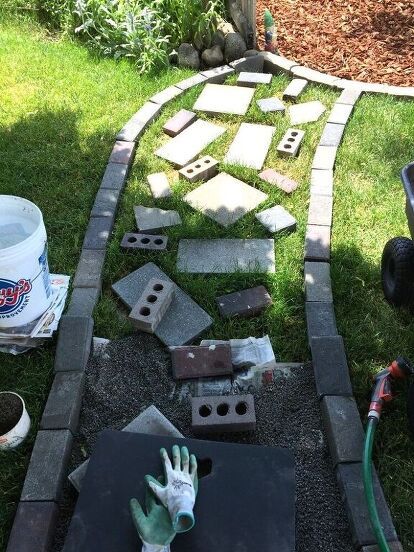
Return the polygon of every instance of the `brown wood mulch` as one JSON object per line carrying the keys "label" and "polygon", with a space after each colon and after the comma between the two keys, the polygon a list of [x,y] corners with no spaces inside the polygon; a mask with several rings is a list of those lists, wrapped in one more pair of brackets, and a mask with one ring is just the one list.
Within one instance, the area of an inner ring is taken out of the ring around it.
{"label": "brown wood mulch", "polygon": [[264,32],[263,15],[265,8],[269,9],[277,23],[278,31],[278,49],[280,54],[301,64],[339,77],[378,83],[405,86],[414,86],[414,0],[285,0],[257,0],[257,18],[259,46],[264,48]]}

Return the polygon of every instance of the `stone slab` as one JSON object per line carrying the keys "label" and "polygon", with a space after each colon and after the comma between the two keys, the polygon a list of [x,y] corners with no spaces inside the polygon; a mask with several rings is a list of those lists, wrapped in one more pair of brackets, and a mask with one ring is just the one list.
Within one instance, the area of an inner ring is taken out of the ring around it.
{"label": "stone slab", "polygon": [[194,160],[199,155],[201,151],[226,131],[225,128],[203,120],[197,120],[183,131],[175,137],[171,139],[164,145],[155,151],[156,155],[163,158],[181,168]]}
{"label": "stone slab", "polygon": [[293,128],[289,128],[284,135],[277,147],[279,154],[285,157],[295,157],[298,155],[305,133],[303,130]]}
{"label": "stone slab", "polygon": [[22,491],[20,500],[24,502],[41,501],[58,501],[61,493],[63,481],[68,461],[70,456],[73,438],[70,430],[40,430],[37,434]]}
{"label": "stone slab", "polygon": [[333,107],[329,115],[327,123],[346,125],[350,116],[351,116],[353,109],[353,105],[344,104],[336,103]]}
{"label": "stone slab", "polygon": [[328,263],[314,262],[305,262],[304,270],[305,276],[305,293],[307,302],[333,302],[330,273],[330,266]]}
{"label": "stone slab", "polygon": [[170,197],[172,193],[169,183],[168,178],[165,172],[159,172],[157,173],[153,173],[147,176],[147,180],[152,194],[155,199]]}
{"label": "stone slab", "polygon": [[213,239],[185,240],[181,239],[179,243],[177,261],[177,267],[180,272],[199,273],[221,273],[244,272],[271,273],[275,272],[274,239]]}
{"label": "stone slab", "polygon": [[201,73],[197,73],[197,74],[190,77],[179,82],[175,84],[176,87],[181,89],[181,90],[185,91],[189,89],[206,81],[206,76]]}
{"label": "stone slab", "polygon": [[256,419],[254,399],[253,395],[246,395],[215,396],[203,397],[191,397],[192,413],[192,431],[197,434],[204,433],[212,433],[233,432],[254,431],[256,428]]}
{"label": "stone slab", "polygon": [[227,78],[231,75],[235,73],[234,68],[227,65],[222,66],[218,67],[207,70],[200,73],[205,79],[205,83],[220,84],[224,83]]}
{"label": "stone slab", "polygon": [[224,159],[226,163],[238,164],[247,167],[259,170],[262,168],[271,144],[272,138],[275,131],[275,127],[248,123],[242,123]]}
{"label": "stone slab", "polygon": [[135,233],[126,233],[123,238],[121,242],[121,248],[127,250],[137,250],[135,249],[154,250],[160,251],[166,249],[168,241],[168,237],[161,235],[155,235]]}
{"label": "stone slab", "polygon": [[316,169],[312,169],[311,172],[311,189],[310,187],[311,194],[324,195],[329,196],[333,196],[333,190],[334,182],[333,171],[332,169],[324,170]]}
{"label": "stone slab", "polygon": [[323,146],[319,145],[316,149],[315,154],[312,165],[312,169],[329,170],[333,170],[335,165],[336,156],[338,147],[336,146]]}
{"label": "stone slab", "polygon": [[298,78],[294,78],[289,84],[284,91],[282,96],[283,100],[296,101],[305,89],[308,84],[308,80]]}
{"label": "stone slab", "polygon": [[163,105],[156,104],[151,101],[148,101],[138,110],[118,133],[117,140],[128,141],[133,142],[138,141],[141,136],[149,125],[157,118],[161,111]]}
{"label": "stone slab", "polygon": [[163,210],[158,208],[139,205],[134,207],[134,210],[137,227],[141,233],[150,233],[159,231],[160,229],[181,224],[181,218],[177,211],[171,210]]}
{"label": "stone slab", "polygon": [[87,287],[85,288],[94,287],[100,289],[102,281],[102,273],[105,256],[105,250],[94,250],[82,249],[80,259],[77,268],[73,283],[73,287]]}
{"label": "stone slab", "polygon": [[229,375],[233,375],[233,370],[230,344],[221,344],[223,345],[200,346],[189,346],[175,347],[171,349],[172,373],[175,380],[191,379],[205,377],[216,377]]}
{"label": "stone slab", "polygon": [[294,75],[305,79],[309,81],[315,82],[331,86],[334,84],[337,79],[337,77],[324,73],[302,66],[294,66],[291,70]]}
{"label": "stone slab", "polygon": [[241,71],[238,77],[237,82],[238,86],[254,88],[258,85],[262,84],[265,85],[270,84],[272,79],[272,75],[268,73],[253,72]]}
{"label": "stone slab", "polygon": [[[362,463],[351,463],[349,464],[339,464],[336,469],[337,478],[340,490],[347,512],[354,544],[358,548],[365,545],[372,545],[377,543],[375,538],[369,516],[368,509],[364,493],[362,474]],[[374,493],[381,523],[387,540],[391,541],[399,541],[393,525],[391,516],[380,485],[375,469],[373,469]]]}
{"label": "stone slab", "polygon": [[312,337],[310,345],[311,346],[312,362],[314,373],[317,393],[320,398],[324,397],[325,395],[352,396],[353,394],[343,340],[341,336],[326,336],[322,337]]}
{"label": "stone slab", "polygon": [[190,205],[215,221],[222,226],[227,227],[233,224],[247,213],[254,209],[261,203],[266,200],[268,196],[262,192],[250,186],[226,173],[220,173],[185,196],[184,200]]}
{"label": "stone slab", "polygon": [[277,98],[265,98],[263,99],[257,100],[257,104],[259,108],[263,113],[274,112],[278,112],[283,113],[286,108],[282,101]]}
{"label": "stone slab", "polygon": [[179,174],[185,178],[192,183],[196,182],[200,180],[208,180],[217,174],[218,170],[219,162],[212,157],[207,155],[202,157],[196,161],[186,166],[179,170]]}
{"label": "stone slab", "polygon": [[307,330],[309,343],[312,337],[329,336],[334,336],[338,334],[333,303],[329,302],[312,302],[308,301],[305,303],[306,311]]}
{"label": "stone slab", "polygon": [[105,250],[113,228],[114,220],[114,216],[94,217],[90,218],[83,242],[83,248],[89,250]]}
{"label": "stone slab", "polygon": [[[182,345],[192,343],[197,337],[211,326],[212,322],[212,318],[200,307],[194,302],[192,298],[176,285],[174,297],[170,306],[163,319],[156,329],[155,334],[166,346]],[[142,294],[148,282],[151,278],[155,277],[172,281],[168,276],[153,263],[148,263],[117,282],[111,287],[115,293],[129,309],[132,309]]]}
{"label": "stone slab", "polygon": [[254,89],[236,86],[212,84],[207,83],[194,105],[193,109],[197,111],[202,111],[211,115],[224,114],[245,115],[249,107],[254,94]]}
{"label": "stone slab", "polygon": [[100,297],[100,290],[97,288],[85,288],[75,287],[72,291],[69,304],[67,311],[67,314],[72,315],[88,316],[92,316],[95,307]]}
{"label": "stone slab", "polygon": [[357,102],[361,95],[361,91],[360,89],[350,88],[344,88],[336,102],[338,104],[342,104],[353,105]]}
{"label": "stone slab", "polygon": [[248,318],[260,315],[264,310],[272,304],[272,300],[270,295],[264,286],[258,286],[256,287],[247,289],[220,296],[216,298],[216,301],[220,314],[223,318],[234,317]]}
{"label": "stone slab", "polygon": [[109,158],[109,163],[117,163],[128,166],[131,165],[134,158],[136,144],[133,142],[129,142],[120,140],[116,140],[113,148]]}
{"label": "stone slab", "polygon": [[357,406],[354,397],[328,396],[324,396],[321,403],[322,417],[328,441],[331,457],[335,467],[338,463],[353,462],[362,462],[365,435],[363,429]]}
{"label": "stone slab", "polygon": [[74,316],[66,314],[62,316],[59,325],[59,332],[56,349],[54,367],[55,372],[76,372],[85,370],[90,355],[93,333],[94,321],[91,316]]}
{"label": "stone slab", "polygon": [[[396,542],[389,542],[388,545],[390,549],[390,552],[404,552],[402,545],[398,541]],[[379,547],[376,545],[370,545],[368,546],[364,546],[361,548],[361,552],[381,552]]]}
{"label": "stone slab", "polygon": [[319,146],[332,146],[339,147],[340,143],[341,143],[345,127],[344,125],[340,124],[336,124],[328,122],[325,126],[320,140],[319,142]]}
{"label": "stone slab", "polygon": [[72,433],[76,433],[77,429],[82,399],[84,383],[84,372],[62,372],[56,374],[44,409],[40,424],[40,429],[69,429]]}
{"label": "stone slab", "polygon": [[279,173],[273,169],[267,169],[259,174],[259,177],[270,184],[275,185],[280,189],[287,193],[291,193],[296,190],[298,186],[297,182]]}
{"label": "stone slab", "polygon": [[324,105],[319,101],[313,101],[309,102],[293,105],[288,108],[290,119],[292,125],[309,123],[317,121],[322,115],[326,109]]}
{"label": "stone slab", "polygon": [[318,261],[329,262],[330,258],[330,245],[331,229],[329,226],[313,225],[308,225],[306,230],[305,243],[305,248],[304,259],[310,261]]}
{"label": "stone slab", "polygon": [[179,111],[164,124],[163,129],[164,133],[171,137],[175,137],[177,135],[190,125],[197,119],[197,115],[193,112],[189,111],[185,109],[182,109]]}
{"label": "stone slab", "polygon": [[277,205],[273,207],[260,212],[255,215],[257,219],[264,226],[268,229],[268,231],[273,233],[283,231],[287,231],[291,232],[296,230],[297,221],[285,208],[280,205]]}
{"label": "stone slab", "polygon": [[135,328],[150,333],[154,333],[165,314],[168,310],[174,297],[175,287],[175,283],[159,278],[151,278],[142,294],[134,306],[129,315],[129,319]]}
{"label": "stone slab", "polygon": [[333,201],[332,196],[320,195],[315,194],[311,194],[308,215],[308,225],[332,226]]}
{"label": "stone slab", "polygon": [[154,103],[162,106],[169,102],[184,92],[182,89],[173,85],[168,87],[151,97],[150,101]]}
{"label": "stone slab", "polygon": [[230,66],[234,69],[236,73],[246,72],[257,73],[263,73],[264,62],[263,58],[259,55],[250,56],[241,58],[230,63]]}
{"label": "stone slab", "polygon": [[20,502],[18,505],[6,552],[49,552],[51,548],[58,514],[58,506],[53,502],[49,501],[47,502]]}
{"label": "stone slab", "polygon": [[91,213],[91,217],[115,217],[115,215],[120,197],[120,189],[107,189],[101,187],[98,191],[95,200]]}
{"label": "stone slab", "polygon": [[105,189],[118,190],[122,191],[125,185],[127,179],[128,171],[128,165],[124,165],[116,163],[108,163],[101,184],[101,189]]}
{"label": "stone slab", "polygon": [[[122,431],[134,433],[139,433],[180,438],[184,437],[168,419],[153,405],[151,405],[124,427]],[[89,461],[88,458],[73,471],[69,474],[68,479],[79,493],[82,486],[83,479],[86,474]]]}

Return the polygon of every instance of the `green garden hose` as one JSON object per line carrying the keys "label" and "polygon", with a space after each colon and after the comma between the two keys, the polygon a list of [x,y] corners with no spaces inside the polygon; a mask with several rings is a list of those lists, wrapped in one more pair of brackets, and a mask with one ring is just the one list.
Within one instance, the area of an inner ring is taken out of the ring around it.
{"label": "green garden hose", "polygon": [[374,494],[372,471],[372,452],[375,433],[378,422],[378,418],[369,416],[368,420],[365,439],[363,459],[363,477],[364,489],[370,518],[374,532],[379,548],[380,552],[391,552],[386,539],[379,517]]}

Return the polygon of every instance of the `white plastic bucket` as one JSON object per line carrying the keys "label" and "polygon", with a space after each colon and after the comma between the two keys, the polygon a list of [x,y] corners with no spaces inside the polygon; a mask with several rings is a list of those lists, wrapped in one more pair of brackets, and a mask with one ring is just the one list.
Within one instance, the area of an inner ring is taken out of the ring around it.
{"label": "white plastic bucket", "polygon": [[0,392],[0,406],[1,404],[1,395],[6,393],[15,395],[21,400],[22,406],[22,413],[20,419],[16,425],[9,431],[5,434],[0,436],[0,450],[12,449],[18,446],[26,437],[30,429],[31,421],[26,409],[24,401],[21,396],[16,393],[12,392]]}
{"label": "white plastic bucket", "polygon": [[18,327],[33,321],[45,312],[50,305],[52,297],[47,256],[47,237],[42,215],[40,209],[30,201],[16,196],[0,195],[0,328]]}

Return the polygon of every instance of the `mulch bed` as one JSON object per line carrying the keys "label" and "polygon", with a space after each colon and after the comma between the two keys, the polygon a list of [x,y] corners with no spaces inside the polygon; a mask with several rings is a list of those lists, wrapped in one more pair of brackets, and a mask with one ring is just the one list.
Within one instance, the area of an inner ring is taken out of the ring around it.
{"label": "mulch bed", "polygon": [[278,25],[278,48],[281,55],[307,66],[339,77],[393,85],[414,86],[414,19],[413,0],[350,0],[257,0],[257,19],[259,42],[260,47],[264,48],[264,34],[263,15],[265,8],[269,8]]}

